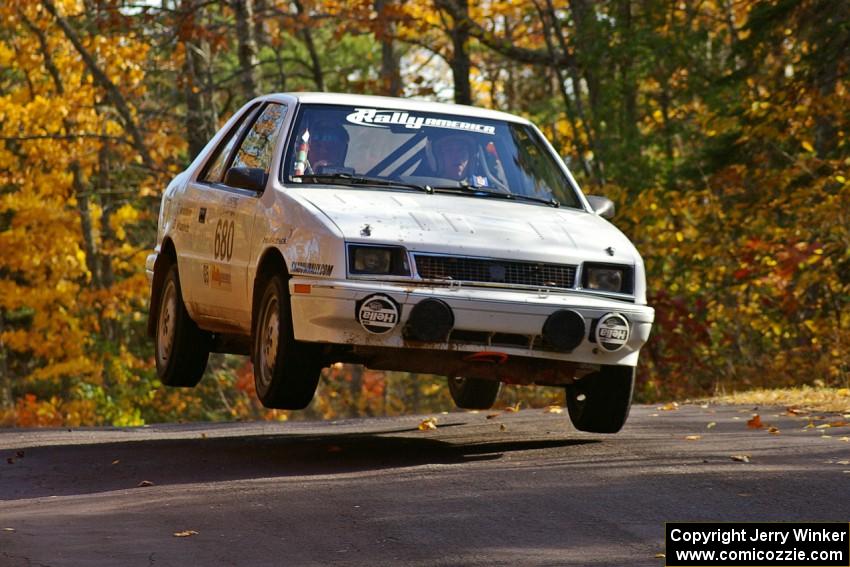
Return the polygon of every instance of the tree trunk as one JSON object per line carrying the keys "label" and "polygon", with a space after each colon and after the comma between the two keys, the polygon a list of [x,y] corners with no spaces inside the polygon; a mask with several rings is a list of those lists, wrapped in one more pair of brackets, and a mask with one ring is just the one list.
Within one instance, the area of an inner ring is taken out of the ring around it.
{"label": "tree trunk", "polygon": [[209,124],[205,104],[207,97],[203,74],[205,70],[205,57],[203,42],[198,39],[199,34],[195,32],[198,19],[203,17],[203,7],[199,7],[196,0],[183,0],[180,5],[180,9],[187,21],[178,21],[177,33],[184,52],[184,59],[182,69],[182,78],[183,94],[186,106],[186,113],[184,121],[190,161],[198,155],[214,132],[214,126]]}
{"label": "tree trunk", "polygon": [[620,0],[620,23],[621,51],[620,65],[622,104],[620,126],[620,134],[627,148],[631,148],[638,136],[637,121],[637,87],[634,66],[634,53],[632,47],[633,22],[631,0]]}
{"label": "tree trunk", "polygon": [[[552,14],[544,11],[535,0],[535,6],[541,19],[546,46],[551,56],[552,63],[551,68],[555,75],[557,87],[563,101],[565,113],[572,129],[574,137],[573,141],[576,148],[581,165],[588,180],[593,180],[594,176],[592,167],[586,157],[586,148],[581,139],[577,122],[571,99],[565,85],[565,79],[560,68],[557,64],[557,54],[549,33],[555,33],[552,29],[555,25],[555,21],[551,20]],[[580,93],[575,92],[576,98],[580,98]]]}
{"label": "tree trunk", "polygon": [[[317,91],[324,92],[325,88],[322,65],[309,27],[305,25],[301,31],[301,35],[309,54],[310,60],[310,68]],[[304,16],[304,7],[300,0],[293,0],[293,3],[299,16]]]}
{"label": "tree trunk", "polygon": [[389,96],[400,96],[402,92],[400,69],[400,58],[394,47],[395,21],[386,15],[388,6],[392,4],[394,0],[375,0],[374,8],[378,15],[378,20],[383,23],[379,37],[382,49],[381,70],[381,94]]}
{"label": "tree trunk", "polygon": [[233,0],[232,5],[236,20],[236,31],[238,47],[237,51],[240,68],[240,78],[243,93],[247,101],[254,98],[258,95],[258,80],[257,75],[258,65],[254,21],[253,0]]}
{"label": "tree trunk", "polygon": [[42,4],[45,8],[54,18],[66,37],[70,41],[97,83],[105,90],[108,99],[112,103],[122,120],[125,131],[130,135],[134,147],[139,153],[144,165],[150,169],[154,169],[154,165],[146,146],[141,132],[133,117],[126,100],[123,95],[113,82],[106,75],[83,45],[77,34],[64,18],[60,16],[51,0],[42,0]]}
{"label": "tree trunk", "polygon": [[0,409],[7,410],[13,408],[13,403],[11,382],[11,378],[8,367],[7,358],[7,351],[2,339],[2,335],[5,329],[4,313],[0,310]]}
{"label": "tree trunk", "polygon": [[[86,266],[92,278],[92,284],[96,287],[101,287],[101,275],[97,260],[97,251],[94,239],[89,203],[89,197],[86,190],[79,161],[75,159],[70,163],[70,170],[72,174],[72,189],[77,202],[77,209],[79,215],[85,255]],[[65,93],[64,84],[57,66],[54,61],[44,32],[28,19],[20,10],[19,15],[27,26],[37,37],[45,64],[52,79],[56,93],[61,96]],[[67,117],[63,117],[63,124],[66,134],[72,134],[75,126]]]}
{"label": "tree trunk", "polygon": [[472,105],[472,99],[470,78],[471,64],[468,51],[469,33],[469,11],[468,0],[440,0],[440,4],[447,2],[453,4],[450,13],[457,15],[453,17],[453,26],[449,33],[452,43],[452,56],[450,62],[453,77],[454,91],[454,103]]}
{"label": "tree trunk", "polygon": [[[573,86],[575,101],[576,114],[581,123],[593,155],[593,166],[598,184],[605,184],[603,152],[596,134],[598,130],[594,110],[598,103],[596,94],[598,90],[595,74],[591,72],[589,66],[585,64],[583,75],[588,88],[589,108],[586,113],[582,99],[581,86],[582,74],[578,64],[576,55],[569,57],[569,50],[551,0],[546,0],[553,32],[558,40],[563,55],[568,57],[570,76]],[[593,32],[596,17],[591,8],[587,7],[584,0],[571,0],[570,5],[574,18],[578,41],[575,49],[584,53],[589,53],[595,40]],[[580,40],[586,38],[584,42]]]}

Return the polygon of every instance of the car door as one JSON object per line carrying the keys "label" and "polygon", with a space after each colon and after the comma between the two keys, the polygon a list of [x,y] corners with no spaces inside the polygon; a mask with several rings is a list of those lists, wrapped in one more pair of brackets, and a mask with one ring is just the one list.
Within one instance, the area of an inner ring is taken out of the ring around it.
{"label": "car door", "polygon": [[227,170],[238,167],[262,169],[268,175],[277,135],[286,115],[286,105],[269,102],[258,107],[245,122],[245,126],[234,133],[233,141],[222,151],[228,154],[221,160],[213,160],[212,165],[197,182],[197,191],[202,195],[198,202],[198,216],[196,220],[199,237],[196,241],[197,280],[193,296],[196,320],[205,329],[223,332],[250,332],[251,315],[250,308],[251,300],[247,274],[254,220],[261,192],[228,185]]}

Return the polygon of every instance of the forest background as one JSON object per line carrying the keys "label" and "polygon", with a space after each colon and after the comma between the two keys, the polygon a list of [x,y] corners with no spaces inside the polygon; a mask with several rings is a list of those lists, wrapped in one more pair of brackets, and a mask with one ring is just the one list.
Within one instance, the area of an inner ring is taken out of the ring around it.
{"label": "forest background", "polygon": [[[236,109],[259,93],[303,90],[383,94],[472,104],[518,113],[540,125],[589,193],[609,195],[618,205],[616,223],[636,244],[646,260],[650,304],[656,308],[657,322],[640,364],[636,399],[650,401],[765,386],[812,384],[847,387],[850,380],[850,91],[850,3],[845,0],[442,0],[135,0],[6,0],[0,4],[0,425],[132,425],[161,421],[353,416],[448,410],[452,405],[442,378],[375,372],[347,366],[329,368],[311,409],[293,415],[263,410],[254,399],[251,368],[243,357],[215,355],[202,384],[193,391],[163,389],[154,376],[151,341],[144,335],[149,289],[142,266],[154,242],[160,192]],[[563,394],[553,389],[505,388],[500,403],[555,403]]]}

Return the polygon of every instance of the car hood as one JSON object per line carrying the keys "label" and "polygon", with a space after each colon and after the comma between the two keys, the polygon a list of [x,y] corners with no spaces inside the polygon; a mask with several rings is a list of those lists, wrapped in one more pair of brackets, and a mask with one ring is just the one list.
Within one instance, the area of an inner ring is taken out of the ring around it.
{"label": "car hood", "polygon": [[602,218],[586,211],[466,195],[413,193],[395,191],[323,187],[288,189],[322,211],[340,230],[346,241],[353,242],[384,243],[400,244],[413,251],[500,258],[513,258],[534,261],[560,263],[575,263],[588,260],[632,264],[639,262],[639,255],[631,243],[619,230]]}

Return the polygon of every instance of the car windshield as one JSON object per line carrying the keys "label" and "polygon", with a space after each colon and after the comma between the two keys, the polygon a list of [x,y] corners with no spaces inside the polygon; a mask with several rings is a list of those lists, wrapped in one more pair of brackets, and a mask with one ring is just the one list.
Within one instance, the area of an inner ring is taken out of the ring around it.
{"label": "car windshield", "polygon": [[537,131],[530,126],[504,121],[415,111],[389,110],[371,107],[316,105],[305,104],[300,107],[283,168],[286,183],[370,185],[434,191],[539,201],[568,207],[581,208],[576,192]]}

